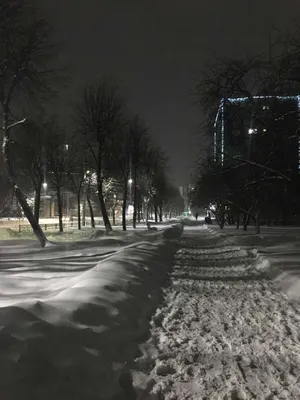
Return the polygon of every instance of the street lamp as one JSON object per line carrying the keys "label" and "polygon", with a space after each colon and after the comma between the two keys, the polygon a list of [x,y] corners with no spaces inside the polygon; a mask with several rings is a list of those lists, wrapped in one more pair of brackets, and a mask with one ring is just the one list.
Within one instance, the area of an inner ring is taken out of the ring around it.
{"label": "street lamp", "polygon": [[128,180],[129,186],[129,203],[131,206],[132,202],[132,186],[133,180],[131,178]]}
{"label": "street lamp", "polygon": [[43,184],[42,185],[45,193],[44,194],[43,211],[44,219],[46,216],[46,194],[47,186],[48,186],[47,182],[43,182]]}

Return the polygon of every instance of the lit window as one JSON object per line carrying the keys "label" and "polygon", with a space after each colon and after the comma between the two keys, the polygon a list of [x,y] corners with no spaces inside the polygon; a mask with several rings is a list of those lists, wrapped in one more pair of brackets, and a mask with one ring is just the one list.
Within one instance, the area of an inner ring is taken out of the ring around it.
{"label": "lit window", "polygon": [[249,128],[248,133],[249,135],[256,134],[257,133],[257,129],[255,128]]}

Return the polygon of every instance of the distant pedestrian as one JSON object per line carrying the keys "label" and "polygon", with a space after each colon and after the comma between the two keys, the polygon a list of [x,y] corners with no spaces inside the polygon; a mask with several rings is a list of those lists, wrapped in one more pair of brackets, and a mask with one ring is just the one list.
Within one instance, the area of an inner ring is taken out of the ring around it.
{"label": "distant pedestrian", "polygon": [[196,221],[198,220],[198,211],[195,215]]}

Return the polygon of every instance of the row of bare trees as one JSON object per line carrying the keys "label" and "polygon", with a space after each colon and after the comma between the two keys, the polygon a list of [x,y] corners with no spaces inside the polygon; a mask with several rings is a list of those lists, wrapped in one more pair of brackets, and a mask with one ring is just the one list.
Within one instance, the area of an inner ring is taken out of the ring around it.
{"label": "row of bare trees", "polygon": [[[91,129],[86,134],[86,125],[82,124],[83,116],[86,124],[89,119],[88,111],[89,103],[79,107],[84,114],[79,114],[76,106],[74,133],[69,135],[60,127],[56,119],[52,118],[47,120],[39,114],[26,121],[15,130],[12,136],[13,141],[11,145],[12,165],[18,176],[17,182],[22,181],[28,194],[34,192],[34,216],[38,223],[39,218],[41,194],[45,192],[43,185],[47,184],[47,191],[55,193],[59,219],[59,229],[63,231],[63,219],[62,192],[67,191],[73,193],[77,200],[78,229],[81,229],[81,203],[87,201],[91,217],[91,227],[95,226],[94,212],[92,203],[98,200],[106,229],[111,231],[111,222],[108,217],[109,210],[113,217],[113,226],[115,222],[115,216],[114,212],[117,206],[122,206],[122,227],[126,231],[126,213],[129,199],[133,206],[133,226],[136,227],[136,221],[141,219],[141,209],[153,208],[156,221],[162,219],[162,207],[165,213],[170,210],[172,200],[180,201],[170,186],[166,175],[167,169],[167,161],[163,152],[153,144],[144,123],[139,116],[126,120],[124,115],[119,115],[121,119],[118,126],[104,138],[105,123],[101,117],[108,114],[111,101],[111,93],[106,102],[103,97],[117,88],[105,79],[98,83],[97,89],[91,88],[102,94],[102,101],[92,105],[98,108],[96,126],[102,126],[102,136],[98,135],[96,129]],[[145,219],[149,215],[149,211],[145,210]],[[90,121],[91,125],[95,121],[94,117]],[[101,142],[99,150],[98,138]],[[87,101],[84,93],[83,100]]]}
{"label": "row of bare trees", "polygon": [[[25,0],[17,0],[0,4],[0,92],[3,142],[2,149],[4,168],[0,175],[0,184],[4,189],[1,198],[1,204],[9,182],[24,214],[30,223],[42,246],[46,245],[46,238],[39,224],[40,202],[43,184],[47,183],[56,194],[60,231],[63,231],[63,222],[62,191],[67,189],[75,193],[77,198],[78,229],[81,229],[81,202],[83,198],[87,201],[91,217],[91,224],[95,227],[95,221],[92,200],[97,196],[105,228],[109,232],[112,228],[108,212],[108,207],[112,208],[114,224],[116,206],[120,201],[122,205],[122,226],[126,230],[126,212],[128,204],[129,194],[133,204],[133,227],[141,216],[141,209],[146,205],[146,218],[148,218],[150,207],[154,209],[155,220],[162,219],[163,212],[175,211],[180,205],[181,200],[178,191],[169,184],[167,177],[167,159],[162,150],[154,144],[142,119],[138,116],[130,117],[118,87],[112,80],[106,78],[88,85],[84,89],[81,97],[74,106],[73,127],[69,129],[64,128],[55,117],[48,116],[38,104],[45,104],[49,97],[53,98],[63,75],[62,71],[54,65],[57,48],[51,43],[48,22],[33,5]],[[29,181],[28,190],[34,191],[34,205],[32,209],[21,186]]]}
{"label": "row of bare trees", "polygon": [[[273,55],[271,59],[266,55],[236,59],[219,58],[205,70],[197,87],[198,99],[205,117],[203,126],[210,140],[210,157],[200,162],[195,171],[195,189],[191,195],[191,200],[194,205],[211,207],[221,228],[226,222],[235,223],[238,228],[241,220],[245,230],[251,220],[259,233],[261,223],[286,223],[299,220],[299,195],[300,191],[299,170],[299,124],[300,64],[300,41],[299,28],[293,33],[278,33],[277,38],[273,45]],[[223,129],[223,138],[226,146],[213,146],[213,139],[217,129]],[[215,120],[222,101],[222,128]]]}
{"label": "row of bare trees", "polygon": [[42,17],[34,7],[22,0],[9,2],[1,2],[0,8],[0,93],[3,141],[2,148],[3,159],[9,181],[13,187],[16,197],[40,242],[43,247],[47,241],[30,208],[23,192],[18,185],[12,164],[11,147],[12,142],[11,133],[15,127],[25,122],[24,118],[20,119],[16,117],[20,101],[28,96],[32,99],[51,91],[53,80],[56,74],[51,65],[54,57],[53,47],[49,42],[49,27],[46,19]]}

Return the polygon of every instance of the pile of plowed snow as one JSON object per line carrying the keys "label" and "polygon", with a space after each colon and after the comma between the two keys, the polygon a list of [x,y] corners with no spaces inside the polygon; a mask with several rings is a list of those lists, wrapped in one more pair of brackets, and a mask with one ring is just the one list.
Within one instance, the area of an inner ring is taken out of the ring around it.
{"label": "pile of plowed snow", "polygon": [[[0,399],[10,400],[25,399],[62,400],[91,399],[104,400],[122,398],[131,394],[132,388],[130,377],[126,370],[126,362],[134,357],[138,348],[138,344],[149,331],[149,319],[156,307],[160,297],[160,288],[165,279],[177,246],[175,242],[164,240],[162,235],[162,240],[154,242],[145,241],[125,247],[95,264],[92,254],[81,249],[82,255],[74,256],[60,257],[56,247],[48,248],[46,261],[40,257],[40,251],[35,259],[24,252],[23,259],[12,260],[13,267],[10,267],[9,258],[1,265],[0,308],[1,327],[0,334]],[[174,226],[164,236],[175,238],[181,236],[182,228]],[[54,261],[51,260],[52,248]]]}

